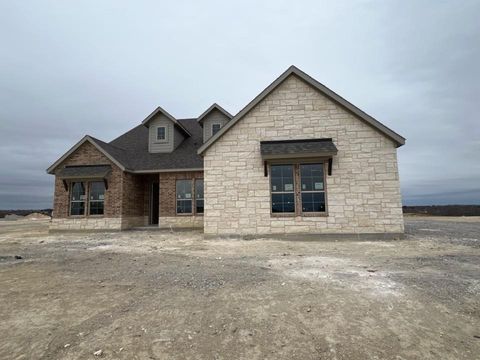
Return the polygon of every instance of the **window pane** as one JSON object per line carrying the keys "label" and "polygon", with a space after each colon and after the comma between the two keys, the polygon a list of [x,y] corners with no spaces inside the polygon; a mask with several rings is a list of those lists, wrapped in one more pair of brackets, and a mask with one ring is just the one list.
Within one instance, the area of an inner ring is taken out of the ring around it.
{"label": "window pane", "polygon": [[323,180],[324,176],[323,171],[323,164],[319,163],[320,164],[304,164],[300,165],[301,183],[301,191],[324,191],[324,185]]}
{"label": "window pane", "polygon": [[196,199],[203,199],[204,197],[204,181],[200,179],[196,180],[195,181],[195,195]]}
{"label": "window pane", "polygon": [[196,200],[196,213],[204,213],[204,200]]}
{"label": "window pane", "polygon": [[71,196],[70,215],[85,215],[85,203],[86,197],[85,190],[85,184],[81,182],[73,182],[71,185]]}
{"label": "window pane", "polygon": [[192,180],[177,180],[176,185],[177,207],[177,213],[183,214],[184,213],[192,213]]}
{"label": "window pane", "polygon": [[72,196],[71,200],[74,201],[84,201],[85,199],[85,187],[84,183],[80,182],[73,182],[72,185]]}
{"label": "window pane", "polygon": [[190,180],[177,180],[176,185],[177,200],[178,199],[191,199],[192,197],[192,181]]}
{"label": "window pane", "polygon": [[93,201],[104,200],[105,192],[105,186],[104,182],[94,182],[90,183],[90,200]]}
{"label": "window pane", "polygon": [[325,212],[325,193],[323,192],[312,192],[310,193],[302,193],[302,211],[305,212]]}
{"label": "window pane", "polygon": [[221,126],[220,124],[212,124],[212,136],[214,135],[220,130]]}
{"label": "window pane", "polygon": [[272,213],[291,213],[295,212],[294,195],[293,193],[288,193],[286,194],[272,194]]}
{"label": "window pane", "polygon": [[199,179],[195,180],[195,201],[196,213],[203,213],[204,211],[204,183],[203,179]]}
{"label": "window pane", "polygon": [[177,200],[177,213],[182,214],[188,213],[192,213],[192,200]]}
{"label": "window pane", "polygon": [[91,201],[90,204],[90,212],[89,210],[90,215],[103,215],[104,213],[104,202],[102,201]]}
{"label": "window pane", "polygon": [[71,215],[84,215],[85,211],[85,204],[82,200],[81,202],[72,202],[71,205]]}
{"label": "window pane", "polygon": [[293,171],[293,165],[271,165],[271,192],[294,192]]}
{"label": "window pane", "polygon": [[166,128],[164,127],[158,127],[157,130],[157,139],[160,140],[165,140],[166,138]]}

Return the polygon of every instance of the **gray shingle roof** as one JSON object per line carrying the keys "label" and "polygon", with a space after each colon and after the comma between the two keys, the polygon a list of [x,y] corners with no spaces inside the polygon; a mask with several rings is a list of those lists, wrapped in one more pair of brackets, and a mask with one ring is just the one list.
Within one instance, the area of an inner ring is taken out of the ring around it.
{"label": "gray shingle roof", "polygon": [[337,149],[331,138],[324,138],[320,139],[285,140],[281,141],[262,141],[260,144],[262,157],[265,159],[271,158],[292,157],[299,157],[311,155],[314,156],[329,156],[337,154]]}
{"label": "gray shingle roof", "polygon": [[63,179],[76,178],[103,178],[107,176],[111,171],[111,165],[95,165],[93,166],[68,166],[64,168],[59,169],[56,174],[59,177]]}
{"label": "gray shingle roof", "polygon": [[177,121],[189,132],[191,136],[186,138],[172,153],[149,153],[148,148],[148,142],[149,131],[146,126],[140,125],[132,129],[109,143],[105,143],[95,139],[104,150],[109,153],[129,170],[136,171],[164,170],[179,169],[194,169],[203,168],[203,158],[197,154],[198,148],[202,145],[203,137],[202,129],[195,119],[178,119]]}

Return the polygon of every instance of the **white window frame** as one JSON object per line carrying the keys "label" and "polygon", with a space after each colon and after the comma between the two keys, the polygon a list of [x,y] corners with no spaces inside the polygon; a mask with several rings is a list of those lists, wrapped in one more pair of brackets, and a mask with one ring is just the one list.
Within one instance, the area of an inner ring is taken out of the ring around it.
{"label": "white window frame", "polygon": [[[159,142],[168,142],[168,132],[167,126],[161,125],[163,126],[157,126],[156,131],[156,141]],[[158,132],[160,128],[162,128],[164,129],[164,133],[165,137],[163,139],[159,139],[158,134],[159,136]]]}

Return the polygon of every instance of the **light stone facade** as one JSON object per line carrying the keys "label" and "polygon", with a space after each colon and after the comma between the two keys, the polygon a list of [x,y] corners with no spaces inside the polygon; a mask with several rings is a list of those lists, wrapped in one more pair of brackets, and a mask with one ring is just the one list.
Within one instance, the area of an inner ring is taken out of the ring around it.
{"label": "light stone facade", "polygon": [[53,218],[50,224],[49,231],[58,231],[67,230],[72,231],[79,230],[122,230],[122,217],[115,218],[97,217],[99,218],[91,217],[87,218],[83,217],[77,218]]}
{"label": "light stone facade", "polygon": [[[204,174],[205,196],[204,231],[207,235],[305,233],[340,234],[403,233],[404,229],[395,143],[378,131],[312,87],[295,75],[291,75],[204,152]],[[332,138],[339,152],[333,159],[332,175],[326,178],[328,216],[316,217],[272,217],[269,184],[269,177],[264,177],[264,166],[260,152],[260,141],[305,139]]]}
{"label": "light stone facade", "polygon": [[165,216],[159,218],[159,228],[164,229],[189,229],[196,228],[200,229],[203,228],[203,216],[198,216],[178,215],[176,216]]}
{"label": "light stone facade", "polygon": [[48,229],[51,231],[94,231],[123,230],[138,226],[148,225],[148,217],[141,216],[133,217],[129,217],[127,216],[114,218],[100,217],[83,217],[57,218],[53,218]]}

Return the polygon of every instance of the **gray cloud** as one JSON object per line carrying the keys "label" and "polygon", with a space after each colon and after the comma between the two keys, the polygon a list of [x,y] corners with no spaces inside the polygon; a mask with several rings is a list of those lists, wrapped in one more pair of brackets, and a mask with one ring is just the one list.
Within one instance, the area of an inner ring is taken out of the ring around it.
{"label": "gray cloud", "polygon": [[28,1],[0,3],[0,168],[0,208],[51,207],[53,180],[44,170],[65,151],[87,133],[108,141],[136,125],[158,104],[178,117],[196,117],[215,100],[234,114],[291,64],[295,64],[407,138],[407,145],[399,149],[400,171],[404,203],[411,204],[454,203],[480,203],[480,160],[480,128],[476,108],[480,92],[479,47],[480,30],[476,17],[480,10],[478,1],[460,1],[338,2],[299,1],[294,5],[287,1],[200,2],[110,1],[83,1],[77,4],[53,1]]}

